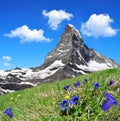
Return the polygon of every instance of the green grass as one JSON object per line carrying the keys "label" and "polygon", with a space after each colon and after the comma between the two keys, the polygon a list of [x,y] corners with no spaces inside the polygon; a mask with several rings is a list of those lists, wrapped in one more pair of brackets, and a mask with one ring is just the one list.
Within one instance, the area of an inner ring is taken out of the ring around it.
{"label": "green grass", "polygon": [[[105,92],[109,92],[118,102],[119,105],[120,103],[120,91],[119,93],[116,89],[109,87],[108,86],[109,80],[112,79],[115,81],[120,81],[120,68],[113,68],[115,69],[111,69],[103,71],[93,73],[80,76],[73,78],[67,79],[60,81],[43,84],[36,87],[31,88],[0,96],[0,121],[120,121],[120,106],[118,105],[117,107],[113,106],[107,111],[103,112],[101,109],[101,106],[105,98],[104,94]],[[63,89],[64,86],[70,84],[72,88],[72,90],[69,94],[71,98],[74,95],[78,95],[80,98],[79,104],[70,111],[69,110],[64,112],[63,112],[59,106],[59,103],[64,99],[66,95],[69,95]],[[81,81],[85,78],[89,79],[88,80],[87,84],[81,85],[79,89],[76,89],[73,85],[73,83],[79,80]],[[7,115],[3,114],[3,111],[10,107],[14,110],[12,110],[14,117],[10,119]],[[94,82],[99,82],[101,86],[101,88],[94,91],[93,84],[94,86]]]}

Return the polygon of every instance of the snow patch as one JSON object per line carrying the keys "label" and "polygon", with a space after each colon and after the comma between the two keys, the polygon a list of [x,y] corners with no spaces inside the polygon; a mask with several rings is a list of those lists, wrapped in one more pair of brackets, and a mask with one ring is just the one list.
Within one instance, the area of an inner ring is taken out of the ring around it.
{"label": "snow patch", "polygon": [[76,70],[72,68],[73,71],[77,73],[86,74],[84,71],[80,70]]}
{"label": "snow patch", "polygon": [[4,79],[8,73],[7,74],[4,70],[0,70],[0,78]]}
{"label": "snow patch", "polygon": [[14,90],[2,89],[0,86],[0,93],[1,91],[5,93],[10,93],[14,92]]}
{"label": "snow patch", "polygon": [[61,53],[59,54],[64,53],[71,51],[69,50],[71,49],[67,49],[63,51],[62,49],[58,49],[58,51]]}
{"label": "snow patch", "polygon": [[26,77],[28,79],[30,79],[34,78],[35,79],[40,78],[38,79],[43,79],[52,75],[56,72],[61,68],[63,68],[65,64],[63,64],[61,60],[56,60],[56,61],[46,68],[37,72],[33,72],[31,71],[27,72]]}
{"label": "snow patch", "polygon": [[[28,72],[33,71],[30,69],[22,68],[24,69],[19,70],[21,69],[15,69],[8,71],[0,70],[0,78],[4,80],[5,78],[6,80],[7,75],[9,79],[10,78],[12,77],[8,76],[10,74],[14,75],[18,78],[22,80],[25,80],[25,74]],[[24,73],[24,74],[23,75],[23,73]]]}
{"label": "snow patch", "polygon": [[95,61],[88,61],[90,62],[86,64],[89,66],[83,65],[78,65],[76,64],[77,67],[83,70],[88,71],[97,71],[104,70],[109,68],[113,68],[107,65],[109,64],[110,65],[109,63],[105,64],[107,63],[99,63]]}
{"label": "snow patch", "polygon": [[50,55],[46,57],[47,59],[53,57]]}
{"label": "snow patch", "polygon": [[87,64],[85,60],[82,56],[78,49],[76,49],[77,52],[79,56],[79,60],[81,61],[82,60],[86,66]]}
{"label": "snow patch", "polygon": [[28,82],[23,82],[19,83],[19,85],[23,85],[24,83],[26,85],[37,86],[37,84],[35,84]]}

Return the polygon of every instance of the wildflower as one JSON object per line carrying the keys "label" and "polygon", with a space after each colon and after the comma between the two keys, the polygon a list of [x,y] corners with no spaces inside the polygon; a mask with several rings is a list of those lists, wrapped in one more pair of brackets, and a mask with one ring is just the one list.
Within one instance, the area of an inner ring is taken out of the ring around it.
{"label": "wildflower", "polygon": [[13,117],[12,108],[9,108],[7,109],[2,113],[7,114],[11,119]]}
{"label": "wildflower", "polygon": [[63,111],[69,108],[69,101],[68,100],[64,100],[60,103],[59,107],[60,106]]}
{"label": "wildflower", "polygon": [[71,85],[67,85],[62,88],[65,89],[67,91],[71,91],[72,90],[70,86]]}
{"label": "wildflower", "polygon": [[97,82],[95,83],[94,84],[94,89],[100,88],[100,84]]}
{"label": "wildflower", "polygon": [[83,116],[82,119],[82,121],[87,121],[87,120],[86,116]]}
{"label": "wildflower", "polygon": [[69,101],[71,104],[76,105],[78,104],[79,98],[79,97],[75,95],[75,96],[72,97]]}
{"label": "wildflower", "polygon": [[109,109],[112,105],[113,104],[115,106],[119,105],[118,104],[118,103],[115,98],[108,93],[105,93],[106,98],[102,105],[102,110],[105,111]]}
{"label": "wildflower", "polygon": [[21,95],[22,94],[18,94],[17,97],[20,97]]}
{"label": "wildflower", "polygon": [[15,99],[12,97],[9,99],[12,101]]}
{"label": "wildflower", "polygon": [[110,80],[109,82],[109,86],[110,86],[114,83],[113,80]]}
{"label": "wildflower", "polygon": [[77,89],[80,85],[80,81],[76,82],[75,81],[74,85]]}
{"label": "wildflower", "polygon": [[70,97],[71,96],[67,95],[66,94],[65,99],[70,99]]}

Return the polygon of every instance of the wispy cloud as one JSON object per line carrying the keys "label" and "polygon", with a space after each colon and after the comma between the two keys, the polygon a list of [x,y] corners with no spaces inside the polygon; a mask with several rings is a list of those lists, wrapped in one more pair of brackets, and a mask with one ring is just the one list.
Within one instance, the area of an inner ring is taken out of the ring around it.
{"label": "wispy cloud", "polygon": [[7,55],[3,56],[2,57],[0,60],[0,65],[5,66],[10,66],[11,64],[10,63],[12,59],[12,57]]}
{"label": "wispy cloud", "polygon": [[27,42],[42,42],[43,41],[48,42],[52,40],[44,36],[44,30],[40,29],[39,30],[35,29],[31,30],[27,25],[22,25],[24,26],[19,27],[14,30],[10,30],[12,31],[8,34],[3,34],[6,36],[11,37],[9,38],[14,38],[15,37],[20,38],[22,43]]}
{"label": "wispy cloud", "polygon": [[103,14],[95,15],[97,14],[93,14],[89,17],[88,21],[87,21],[84,23],[82,23],[81,30],[82,34],[88,36],[92,36],[96,38],[101,37],[99,36],[104,37],[111,37],[117,34],[117,29],[113,29],[110,24],[115,21],[111,18],[110,17],[108,14]]}
{"label": "wispy cloud", "polygon": [[2,56],[2,59],[6,61],[11,61],[12,58],[9,56]]}
{"label": "wispy cloud", "polygon": [[48,12],[45,10],[43,10],[42,14],[46,17],[48,17],[48,24],[52,30],[56,30],[57,29],[59,24],[64,20],[70,20],[71,18],[72,16],[73,18],[73,14],[69,13],[65,12],[67,11],[61,10],[52,10]]}
{"label": "wispy cloud", "polygon": [[11,64],[7,62],[4,62],[3,65],[6,66],[10,66]]}

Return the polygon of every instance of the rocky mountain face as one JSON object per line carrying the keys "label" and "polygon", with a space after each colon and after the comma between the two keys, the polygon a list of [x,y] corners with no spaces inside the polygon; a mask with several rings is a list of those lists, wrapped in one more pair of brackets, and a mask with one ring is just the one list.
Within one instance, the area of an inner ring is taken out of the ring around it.
{"label": "rocky mountain face", "polygon": [[59,80],[71,77],[96,71],[102,70],[119,66],[117,63],[116,63],[111,59],[104,56],[100,54],[94,50],[89,48],[85,45],[83,40],[79,32],[73,25],[69,24],[68,24],[65,29],[64,33],[63,33],[57,46],[53,51],[48,54],[44,62],[44,64],[39,67],[27,69],[16,68],[12,70],[4,71],[1,70],[0,73],[0,94],[2,94],[19,90],[38,85],[39,84],[47,82]]}

